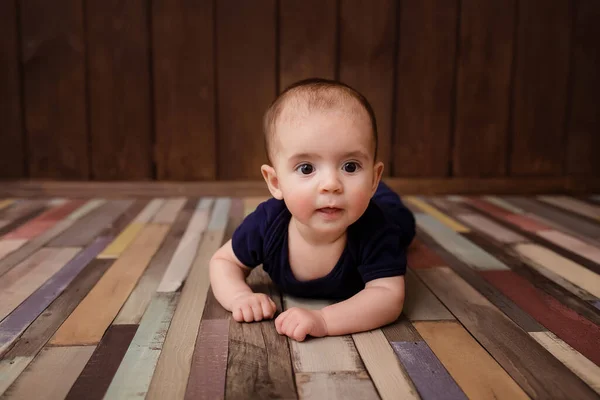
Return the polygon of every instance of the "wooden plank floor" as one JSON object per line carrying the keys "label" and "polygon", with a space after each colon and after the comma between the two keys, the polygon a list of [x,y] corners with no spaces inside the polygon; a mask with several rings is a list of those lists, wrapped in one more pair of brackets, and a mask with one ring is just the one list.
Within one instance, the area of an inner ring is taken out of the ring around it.
{"label": "wooden plank floor", "polygon": [[[474,196],[404,197],[417,218],[418,236],[410,248],[405,309],[399,321],[377,330],[339,337],[311,338],[301,344],[278,335],[272,321],[237,324],[215,299],[208,281],[208,262],[213,252],[228,238],[243,219],[263,199],[252,197],[78,199],[74,198],[0,198],[0,399],[31,399],[42,393],[44,399],[110,399],[133,398],[179,399],[375,399],[600,398],[600,196]],[[279,292],[259,267],[248,279],[253,289],[270,295],[280,311],[293,306],[320,308],[327,302],[293,298]]]}

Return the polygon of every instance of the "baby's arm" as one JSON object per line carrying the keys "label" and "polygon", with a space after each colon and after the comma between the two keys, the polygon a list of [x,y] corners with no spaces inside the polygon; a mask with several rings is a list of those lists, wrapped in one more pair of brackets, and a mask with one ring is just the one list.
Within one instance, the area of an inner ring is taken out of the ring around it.
{"label": "baby's arm", "polygon": [[327,332],[329,336],[342,335],[365,331],[381,327],[395,321],[400,315],[403,309],[405,293],[405,283],[404,276],[375,279],[367,283],[364,289],[349,299],[326,307],[321,310],[327,328]]}
{"label": "baby's arm", "polygon": [[229,240],[212,257],[209,264],[209,271],[212,290],[215,297],[226,310],[231,311],[234,319],[239,322],[244,321],[249,322],[272,318],[276,310],[275,304],[267,295],[260,293],[254,293],[246,282],[246,278],[250,274],[251,270],[240,262],[233,251],[231,240]]}

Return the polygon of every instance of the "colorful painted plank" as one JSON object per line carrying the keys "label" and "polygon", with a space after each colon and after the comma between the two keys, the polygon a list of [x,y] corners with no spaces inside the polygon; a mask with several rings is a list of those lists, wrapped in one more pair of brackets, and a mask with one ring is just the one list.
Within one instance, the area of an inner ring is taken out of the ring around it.
{"label": "colorful painted plank", "polygon": [[0,239],[0,259],[1,259],[23,246],[27,241],[27,239]]}
{"label": "colorful painted plank", "polygon": [[106,199],[92,199],[87,201],[84,205],[66,217],[67,219],[74,220],[81,218],[106,203]]}
{"label": "colorful painted plank", "polygon": [[415,342],[423,340],[410,321],[403,314],[396,321],[381,328],[382,332],[383,332],[389,342]]}
{"label": "colorful painted plank", "polygon": [[113,324],[138,324],[159,284],[162,277],[184,233],[195,206],[195,202],[190,200],[184,209],[179,214],[175,222],[168,233],[162,245],[151,260],[150,264],[138,282],[136,286],[117,316]]}
{"label": "colorful painted plank", "polygon": [[127,247],[131,245],[131,244],[150,220],[158,211],[164,203],[164,199],[152,199],[146,206],[133,220],[114,240],[102,253],[98,255],[98,258],[110,258],[114,259],[119,257]]}
{"label": "colorful painted plank", "polygon": [[583,289],[597,298],[600,298],[600,276],[586,268],[543,247],[535,244],[520,244],[515,247],[516,251],[527,264],[533,267],[537,270],[547,270],[561,277],[571,283]]}
{"label": "colorful painted plank", "polygon": [[183,209],[187,202],[187,198],[183,197],[184,198],[178,198],[166,200],[163,205],[158,211],[154,217],[153,216],[152,222],[158,224],[172,224],[176,221],[177,217],[182,209]]}
{"label": "colorful painted plank", "polygon": [[515,214],[508,211],[495,205],[479,199],[470,198],[466,202],[478,210],[488,214],[500,220],[507,221],[525,231],[534,233],[541,230],[551,229],[551,227],[537,220],[521,214]]}
{"label": "colorful painted plank", "polygon": [[508,229],[481,215],[473,214],[460,214],[456,217],[461,221],[501,243],[511,244],[528,241],[526,238]]}
{"label": "colorful painted plank", "polygon": [[[207,227],[210,215],[210,212],[213,201],[210,197],[197,202],[199,203],[191,219],[184,235],[181,239],[176,251],[157,289],[158,292],[176,292],[185,280],[192,264],[202,237]],[[218,212],[215,209],[214,213]]]}
{"label": "colorful painted plank", "polygon": [[72,200],[56,206],[47,210],[39,215],[3,237],[5,239],[31,239],[41,234],[51,228],[57,223],[85,204],[85,202],[81,200]]}
{"label": "colorful painted plank", "polygon": [[458,322],[442,321],[440,322],[416,322],[414,326],[438,359],[467,396],[472,399],[528,399],[528,397],[509,375],[479,343]]}
{"label": "colorful painted plank", "polygon": [[149,387],[170,324],[179,298],[179,293],[157,293],[150,303],[141,321],[138,329],[107,391],[105,397],[109,399],[114,398],[133,398],[144,397]]}
{"label": "colorful painted plank", "polygon": [[149,224],[111,267],[94,288],[79,305],[50,341],[52,345],[68,345],[97,344],[110,324],[114,319],[135,286],[140,277],[148,265],[150,260],[162,242],[168,230],[168,226]]}
{"label": "colorful painted plank", "polygon": [[600,367],[586,358],[551,332],[535,332],[530,335],[570,369],[600,395]]}
{"label": "colorful painted plank", "polygon": [[301,400],[311,400],[328,399],[337,400],[350,399],[354,398],[363,400],[380,399],[374,387],[369,375],[366,371],[338,371],[340,372],[318,373],[296,373],[296,384],[298,388],[298,398]]}
{"label": "colorful painted plank", "polygon": [[25,369],[54,333],[96,283],[108,268],[110,264],[105,260],[94,260],[90,266],[82,271],[67,289],[48,308],[44,313],[39,316],[15,343],[13,347],[5,354],[0,362],[0,396],[10,386]]}
{"label": "colorful painted plank", "polygon": [[[247,397],[247,393],[251,392],[258,398],[295,398],[296,394],[289,347],[287,337],[278,334],[273,321],[266,320],[256,323],[239,323],[229,317],[229,331],[227,372],[224,368],[219,370],[225,380],[225,393],[228,398],[242,398]],[[281,297],[276,289],[272,285],[271,280],[261,267],[254,269],[246,280],[253,291],[268,294],[275,303],[279,312],[282,311]]]}
{"label": "colorful painted plank", "polygon": [[225,198],[219,198],[216,202],[207,231],[203,238],[186,283],[183,287],[180,300],[176,310],[168,333],[146,399],[184,398],[186,386],[191,367],[193,349],[201,319],[201,311],[204,307],[209,284],[208,264],[213,254],[222,244],[223,237],[226,226],[227,216],[232,200]]}
{"label": "colorful painted plank", "polygon": [[556,335],[593,362],[600,366],[600,327],[560,303],[553,297],[543,293],[526,280],[512,271],[486,271],[482,273],[486,280],[492,283],[522,308]]}
{"label": "colorful painted plank", "polygon": [[409,247],[407,256],[408,260],[408,266],[411,268],[427,268],[444,266],[446,263],[441,257],[422,243],[417,236],[413,241]]}
{"label": "colorful painted plank", "polygon": [[4,200],[0,200],[0,210],[1,210],[8,207],[16,201],[13,199],[2,199]]}
{"label": "colorful painted plank", "polygon": [[[343,336],[338,336],[315,338],[301,342],[293,340],[289,340],[293,366],[295,373],[350,371],[363,371],[364,367],[350,334]],[[283,298],[284,308],[289,309],[293,307],[300,307],[308,309],[320,309],[332,303],[327,301],[298,298],[286,295]]]}
{"label": "colorful painted plank", "polygon": [[364,364],[379,394],[383,400],[390,400],[399,398],[406,399],[419,399],[418,393],[406,370],[402,367],[394,353],[394,351],[381,329],[370,330],[352,335],[354,342]]}
{"label": "colorful painted plank", "polygon": [[133,204],[133,200],[114,200],[105,203],[87,214],[76,220],[74,224],[48,243],[48,246],[55,247],[67,247],[71,246],[80,247],[86,246],[90,243],[108,227]]}
{"label": "colorful painted plank", "polygon": [[103,399],[106,392],[135,334],[138,329],[138,325],[112,325],[108,330],[97,347],[81,373],[66,396],[65,400],[75,400],[84,398],[87,400],[99,400]]}
{"label": "colorful painted plank", "polygon": [[584,239],[600,240],[600,226],[597,224],[574,215],[572,215],[554,207],[528,198],[516,196],[512,196],[506,198],[510,203],[522,208],[527,211],[529,215],[539,219],[548,224],[555,227],[563,232],[572,234]]}
{"label": "colorful painted plank", "polygon": [[501,208],[505,209],[505,210],[514,214],[526,214],[525,210],[522,209],[503,198],[496,196],[483,196],[483,199]]}
{"label": "colorful painted plank", "polygon": [[596,222],[600,221],[600,206],[596,206],[579,200],[564,196],[537,196],[540,200],[576,214],[590,219]]}
{"label": "colorful painted plank", "polygon": [[[485,348],[528,395],[535,397],[596,398],[595,393],[576,376],[525,332],[474,289],[454,273],[450,268],[441,268],[417,270],[418,274],[432,291],[449,309],[481,345]],[[499,273],[504,271],[489,271],[489,273]]]}
{"label": "colorful painted plank", "polygon": [[[92,245],[80,252],[30,296],[15,309],[10,315],[0,322],[0,354],[2,354],[31,323],[60,295],[77,276],[95,257],[109,242],[110,238],[99,237]],[[7,277],[10,273],[3,277]]]}
{"label": "colorful painted plank", "polygon": [[588,259],[589,260],[595,262],[596,264],[600,264],[600,249],[571,236],[555,230],[550,230],[548,231],[539,231],[538,235],[551,242],[557,245]]}
{"label": "colorful painted plank", "polygon": [[417,213],[415,217],[417,221],[417,225],[426,232],[443,247],[454,254],[459,259],[471,267],[477,270],[507,270],[508,267],[454,231],[448,228],[430,216],[428,215]]}
{"label": "colorful painted plank", "polygon": [[430,216],[446,226],[453,231],[461,233],[469,232],[471,230],[469,228],[446,215],[427,203],[423,200],[416,197],[408,196],[403,199],[408,203],[409,203],[425,212]]}
{"label": "colorful painted plank", "polygon": [[409,268],[405,277],[406,285],[406,292],[403,312],[411,321],[426,320],[455,320],[454,316],[444,306]]}
{"label": "colorful painted plank", "polygon": [[212,320],[203,318],[200,326],[195,345],[189,377],[184,398],[187,400],[202,399],[223,399],[225,395],[225,391],[228,356],[229,319]]}
{"label": "colorful painted plank", "polygon": [[81,250],[78,248],[63,248],[61,249],[42,249],[27,260],[2,277],[2,281],[0,281],[0,320],[4,319],[11,312],[64,266],[70,260]]}
{"label": "colorful painted plank", "polygon": [[[93,353],[95,346],[73,346],[71,347],[50,347],[43,350],[5,393],[6,397],[12,399],[27,399],[38,398],[40,393],[43,393],[43,398],[50,400],[63,400],[67,394]],[[60,371],[60,376],[57,380],[57,371]]]}
{"label": "colorful painted plank", "polygon": [[416,342],[391,342],[393,348],[415,386],[419,394],[424,400],[433,399],[466,399],[465,393],[459,387],[426,343],[422,341]]}

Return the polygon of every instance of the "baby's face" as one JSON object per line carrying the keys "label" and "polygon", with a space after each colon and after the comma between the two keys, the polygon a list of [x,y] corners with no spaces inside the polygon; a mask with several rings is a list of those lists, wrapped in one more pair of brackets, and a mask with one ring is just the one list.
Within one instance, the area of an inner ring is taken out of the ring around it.
{"label": "baby's face", "polygon": [[274,166],[285,203],[296,220],[302,224],[321,234],[333,233],[344,230],[364,213],[375,190],[378,180],[378,172],[374,163],[374,141],[369,120],[365,113],[341,111],[324,111],[296,115],[292,118],[282,118],[278,124],[273,140]]}

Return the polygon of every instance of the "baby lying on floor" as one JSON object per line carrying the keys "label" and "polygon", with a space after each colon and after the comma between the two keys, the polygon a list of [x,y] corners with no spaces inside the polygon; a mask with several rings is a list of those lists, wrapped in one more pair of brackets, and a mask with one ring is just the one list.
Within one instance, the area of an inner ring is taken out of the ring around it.
{"label": "baby lying on floor", "polygon": [[261,264],[272,280],[284,293],[299,297],[324,298],[339,301],[320,310],[311,310],[294,307],[280,314],[275,321],[277,332],[301,342],[308,335],[317,337],[349,334],[374,329],[395,321],[402,311],[405,293],[406,250],[415,235],[415,219],[396,194],[381,182],[383,164],[377,161],[377,130],[375,117],[369,102],[354,89],[335,81],[312,79],[299,82],[286,89],[270,106],[264,117],[265,141],[270,164],[260,168],[273,198],[259,205],[234,232],[231,239],[216,252],[210,262],[210,279],[215,297],[237,322],[250,322],[273,318],[277,307],[267,295],[253,292],[245,281],[251,269]]}

